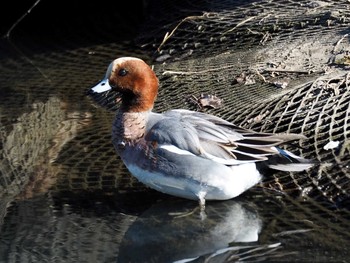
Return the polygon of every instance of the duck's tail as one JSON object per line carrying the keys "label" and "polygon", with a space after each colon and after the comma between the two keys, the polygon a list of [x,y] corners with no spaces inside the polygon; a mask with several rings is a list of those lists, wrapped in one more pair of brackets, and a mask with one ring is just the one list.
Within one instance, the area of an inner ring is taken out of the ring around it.
{"label": "duck's tail", "polygon": [[266,166],[271,169],[283,171],[299,172],[310,168],[316,164],[317,162],[314,160],[306,159],[302,157],[296,155],[286,150],[281,149],[277,147],[276,148],[279,153],[271,156],[269,156],[268,160],[264,161],[264,166]]}

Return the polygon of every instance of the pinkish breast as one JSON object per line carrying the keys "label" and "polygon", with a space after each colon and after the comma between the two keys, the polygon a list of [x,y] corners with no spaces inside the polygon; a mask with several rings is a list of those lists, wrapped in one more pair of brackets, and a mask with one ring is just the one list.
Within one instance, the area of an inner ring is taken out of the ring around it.
{"label": "pinkish breast", "polygon": [[112,139],[114,145],[122,148],[123,145],[136,143],[143,138],[145,133],[149,112],[129,112],[119,111],[117,114],[113,124],[112,131]]}

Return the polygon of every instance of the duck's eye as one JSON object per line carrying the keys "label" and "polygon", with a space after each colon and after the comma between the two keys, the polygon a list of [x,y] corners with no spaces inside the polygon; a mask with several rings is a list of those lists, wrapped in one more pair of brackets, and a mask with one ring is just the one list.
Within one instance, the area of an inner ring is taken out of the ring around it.
{"label": "duck's eye", "polygon": [[123,68],[119,70],[118,75],[124,77],[122,76],[126,76],[128,73],[129,72],[125,69]]}

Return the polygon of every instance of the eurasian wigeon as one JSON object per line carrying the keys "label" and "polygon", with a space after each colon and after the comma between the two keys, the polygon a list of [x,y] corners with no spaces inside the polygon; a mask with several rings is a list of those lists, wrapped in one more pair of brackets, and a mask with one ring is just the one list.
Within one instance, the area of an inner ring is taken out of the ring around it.
{"label": "eurasian wigeon", "polygon": [[92,92],[102,93],[111,90],[117,92],[121,100],[121,104],[114,121],[112,131],[112,141],[115,149],[132,175],[145,185],[164,193],[180,197],[199,201],[201,206],[205,205],[205,200],[226,200],[236,197],[257,184],[262,180],[261,167],[285,171],[301,171],[311,167],[313,162],[281,149],[276,146],[289,141],[303,139],[304,135],[294,134],[283,134],[261,133],[239,127],[221,118],[208,114],[182,109],[174,109],[159,114],[152,111],[158,90],[158,78],[149,65],[139,58],[129,57],[122,57],[115,60],[109,65],[104,79],[92,88]]}

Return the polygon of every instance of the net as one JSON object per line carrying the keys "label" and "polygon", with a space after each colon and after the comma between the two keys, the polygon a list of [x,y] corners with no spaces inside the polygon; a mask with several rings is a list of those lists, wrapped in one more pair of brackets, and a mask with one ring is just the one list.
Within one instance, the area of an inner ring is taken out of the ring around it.
{"label": "net", "polygon": [[[256,131],[303,133],[308,139],[300,142],[296,153],[308,158],[315,158],[321,163],[318,167],[305,173],[275,174],[273,180],[265,180],[268,187],[301,195],[324,198],[338,204],[349,198],[350,190],[349,142],[350,130],[349,124],[350,78],[348,71],[350,67],[349,46],[349,7],[346,1],[234,1],[198,1],[192,1],[186,9],[176,8],[170,3],[157,12],[171,14],[167,16],[153,16],[154,22],[150,23],[137,40],[139,44],[153,52],[154,66],[161,84],[159,97],[156,110],[186,105],[190,109],[209,112]],[[215,104],[207,105],[210,100]]]}

